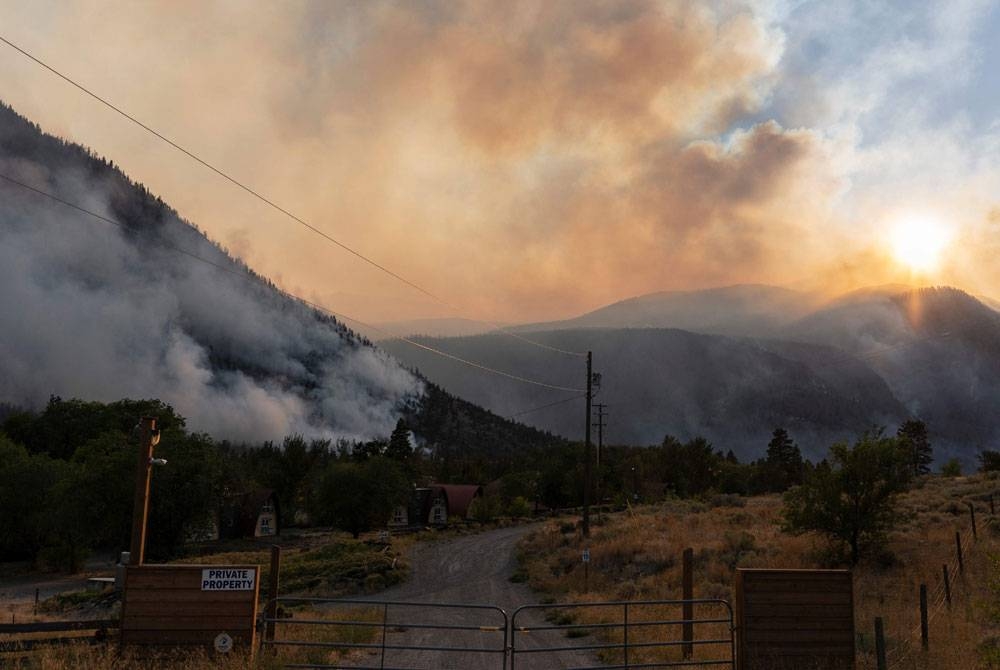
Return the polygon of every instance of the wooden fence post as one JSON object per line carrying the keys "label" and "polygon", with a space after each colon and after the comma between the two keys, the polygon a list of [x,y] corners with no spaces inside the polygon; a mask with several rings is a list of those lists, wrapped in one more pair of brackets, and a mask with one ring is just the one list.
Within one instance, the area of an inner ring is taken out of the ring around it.
{"label": "wooden fence post", "polygon": [[276,626],[273,620],[277,618],[277,602],[279,587],[279,578],[281,558],[281,547],[277,545],[272,545],[271,550],[271,559],[269,575],[268,601],[265,613],[266,619],[271,620],[267,622],[264,637],[266,641],[273,641],[275,636],[275,630]]}
{"label": "wooden fence post", "polygon": [[956,531],[955,535],[956,547],[959,571],[960,574],[964,574],[964,563],[962,549],[961,539],[961,535],[959,531]]}
{"label": "wooden fence post", "polygon": [[882,617],[876,617],[874,625],[875,631],[876,658],[877,666],[877,670],[887,670],[887,665],[883,621]]}
{"label": "wooden fence post", "polygon": [[974,504],[971,502],[967,502],[970,511],[971,523],[972,531],[974,539],[978,539],[976,519],[975,512]]}
{"label": "wooden fence post", "polygon": [[921,642],[922,648],[926,651],[929,647],[928,611],[927,588],[926,584],[920,584],[920,613],[921,621],[920,625],[921,631]]}
{"label": "wooden fence post", "polygon": [[951,606],[951,592],[950,577],[948,568],[948,564],[943,564],[942,567],[943,578],[945,593],[947,604],[950,609]]}
{"label": "wooden fence post", "polygon": [[682,626],[682,635],[684,644],[682,646],[682,655],[685,660],[693,657],[693,643],[694,631],[693,620],[694,616],[693,609],[693,566],[693,548],[686,548],[683,552],[683,572],[682,585],[683,593],[682,618],[684,622]]}
{"label": "wooden fence post", "polygon": [[993,495],[992,492],[989,496],[989,504],[990,512],[991,516],[995,515],[994,493]]}

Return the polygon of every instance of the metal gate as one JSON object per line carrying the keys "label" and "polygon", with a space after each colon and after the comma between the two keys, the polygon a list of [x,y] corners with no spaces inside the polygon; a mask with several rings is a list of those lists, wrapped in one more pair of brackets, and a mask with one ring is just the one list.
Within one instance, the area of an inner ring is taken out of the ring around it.
{"label": "metal gate", "polygon": [[573,670],[710,667],[735,669],[734,616],[729,602],[717,599],[626,601],[522,606],[510,618],[502,608],[489,605],[443,604],[366,600],[281,597],[272,602],[277,615],[261,619],[266,628],[261,643],[264,652],[281,649],[285,668],[335,668],[343,670],[438,670],[443,668],[519,670],[558,668]]}
{"label": "metal gate", "polygon": [[[732,608],[727,601],[716,599],[602,602],[552,605],[529,605],[517,609],[511,618],[510,670],[522,668],[528,657],[546,659],[541,663],[535,661],[537,667],[559,667],[568,670],[707,667],[735,668],[734,618]],[[582,654],[589,654],[593,661],[579,665]],[[693,614],[696,607],[700,616]]]}
{"label": "metal gate", "polygon": [[263,618],[265,629],[261,644],[263,651],[281,649],[285,668],[335,668],[345,670],[410,670],[438,668],[505,668],[508,648],[508,616],[502,608],[488,605],[439,604],[367,600],[279,597],[274,601],[276,616]]}

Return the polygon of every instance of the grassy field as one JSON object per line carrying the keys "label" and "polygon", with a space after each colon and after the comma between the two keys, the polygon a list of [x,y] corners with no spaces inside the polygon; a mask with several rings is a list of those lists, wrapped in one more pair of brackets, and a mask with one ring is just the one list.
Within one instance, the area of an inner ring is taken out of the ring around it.
{"label": "grassy field", "polygon": [[[974,668],[1000,668],[1000,526],[990,523],[988,496],[994,492],[1000,504],[1000,480],[978,475],[964,478],[926,477],[901,498],[902,521],[889,539],[889,552],[855,569],[856,630],[858,634],[858,669],[874,668],[874,617],[884,618],[890,667],[936,670],[970,670]],[[680,599],[681,595],[681,556],[686,547],[694,548],[694,597],[732,599],[736,568],[831,568],[823,539],[816,536],[789,536],[780,531],[781,498],[777,496],[746,498],[719,496],[707,501],[673,501],[607,516],[593,527],[590,540],[584,543],[573,519],[553,520],[528,537],[521,547],[521,571],[514,579],[527,581],[544,598],[558,602],[582,602],[600,600]],[[930,650],[920,650],[919,623],[919,584],[926,584],[930,594]],[[944,602],[942,565],[950,565],[953,604],[949,609]],[[596,610],[579,612],[565,623],[591,623],[608,618]],[[955,531],[962,532],[965,572],[957,575]],[[589,593],[585,593],[581,551],[590,547]],[[976,502],[979,539],[972,538],[968,501]]]}

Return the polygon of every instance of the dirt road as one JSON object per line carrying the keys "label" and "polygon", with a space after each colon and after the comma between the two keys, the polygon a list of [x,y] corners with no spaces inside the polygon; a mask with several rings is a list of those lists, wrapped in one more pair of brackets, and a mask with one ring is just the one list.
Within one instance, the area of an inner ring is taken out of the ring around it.
{"label": "dirt road", "polygon": [[15,614],[16,620],[23,621],[33,610],[36,588],[40,601],[60,593],[83,590],[87,587],[89,576],[114,576],[114,559],[100,554],[87,561],[84,572],[74,575],[47,575],[32,573],[10,577],[4,574],[4,566],[0,564],[0,622],[9,622],[11,613]]}
{"label": "dirt road", "polygon": [[[502,608],[510,617],[520,605],[537,604],[537,598],[526,585],[509,582],[516,568],[515,548],[518,540],[531,530],[527,525],[444,541],[419,544],[411,553],[411,577],[408,582],[378,595],[377,600],[428,603],[463,603],[492,605]],[[467,670],[502,670],[503,653],[479,652],[450,653],[408,650],[387,651],[385,659],[385,668],[451,668]],[[503,633],[499,631],[467,631],[439,630],[398,627],[387,634],[387,644],[405,646],[446,646],[496,650],[503,648]],[[451,611],[420,607],[416,608],[389,608],[389,622],[483,626],[503,625],[502,614],[489,611]],[[515,670],[552,670],[557,668],[592,667],[601,665],[592,655],[578,652],[517,654]],[[566,646],[571,643],[558,631],[519,633],[516,649]],[[533,611],[531,617],[518,616],[518,624],[543,624],[542,618]],[[593,644],[591,637],[574,641],[583,644]]]}

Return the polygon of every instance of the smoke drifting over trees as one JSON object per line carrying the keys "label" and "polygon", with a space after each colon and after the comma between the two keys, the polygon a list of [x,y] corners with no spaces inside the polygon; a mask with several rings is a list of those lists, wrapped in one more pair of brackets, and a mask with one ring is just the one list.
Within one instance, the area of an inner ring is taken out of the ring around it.
{"label": "smoke drifting over trees", "polygon": [[[0,173],[122,223],[118,228],[7,182],[0,182],[0,306],[5,318],[0,344],[0,401],[39,408],[51,394],[106,400],[127,396],[161,398],[190,418],[191,427],[234,440],[276,439],[291,433],[329,437],[364,438],[390,433],[401,411],[413,405],[423,394],[423,383],[413,374],[335,321],[283,295],[212,242],[151,193],[82,148],[48,136],[7,107],[0,107]],[[252,279],[227,273],[164,246],[164,241]]]}

